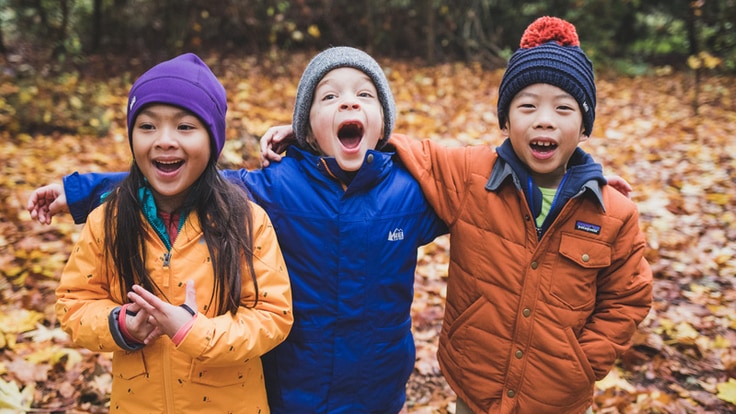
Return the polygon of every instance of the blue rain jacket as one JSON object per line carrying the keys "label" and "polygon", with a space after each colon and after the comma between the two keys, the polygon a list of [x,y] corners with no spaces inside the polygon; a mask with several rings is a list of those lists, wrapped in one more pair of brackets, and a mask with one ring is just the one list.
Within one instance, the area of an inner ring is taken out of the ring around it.
{"label": "blue rain jacket", "polygon": [[[329,161],[292,146],[283,160],[261,170],[224,171],[226,177],[245,186],[254,200],[266,210],[273,223],[291,279],[295,322],[287,339],[262,358],[271,413],[398,413],[406,400],[405,385],[414,367],[415,354],[410,315],[418,247],[447,232],[447,228],[430,207],[417,182],[390,152],[368,151],[362,167],[347,187],[336,179]],[[65,194],[75,221],[82,222],[91,206],[98,204],[100,196],[122,178],[122,174],[75,174],[64,178]]]}

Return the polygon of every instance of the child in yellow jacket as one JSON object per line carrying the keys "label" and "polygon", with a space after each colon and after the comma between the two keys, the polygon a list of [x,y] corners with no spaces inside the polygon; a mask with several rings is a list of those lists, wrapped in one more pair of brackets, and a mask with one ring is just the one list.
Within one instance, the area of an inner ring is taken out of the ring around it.
{"label": "child in yellow jacket", "polygon": [[290,284],[281,251],[268,216],[241,189],[222,178],[215,165],[225,141],[226,94],[222,86],[206,64],[194,54],[185,54],[152,67],[134,83],[128,98],[128,133],[134,160],[127,178],[91,213],[63,271],[57,291],[57,312],[62,326],[76,344],[98,352],[113,352],[111,413],[177,413],[198,412],[269,413],[260,357],[286,339],[293,321]]}

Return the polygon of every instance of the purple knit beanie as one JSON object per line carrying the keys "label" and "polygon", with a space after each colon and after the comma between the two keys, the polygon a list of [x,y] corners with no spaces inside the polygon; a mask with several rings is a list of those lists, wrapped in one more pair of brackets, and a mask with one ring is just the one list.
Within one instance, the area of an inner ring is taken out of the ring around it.
{"label": "purple knit beanie", "polygon": [[560,88],[574,97],[578,103],[582,112],[584,135],[591,135],[595,118],[596,90],[592,63],[580,47],[578,36],[573,24],[555,17],[545,16],[539,18],[527,27],[520,42],[520,47],[511,57],[499,88],[497,111],[499,126],[503,129],[508,119],[509,105],[519,91],[532,84],[541,83],[551,84]]}
{"label": "purple knit beanie", "polygon": [[156,103],[176,106],[192,112],[203,122],[215,144],[217,159],[224,145],[227,105],[225,89],[210,69],[196,54],[186,53],[158,64],[147,71],[136,80],[129,93],[127,112],[128,136],[132,146],[132,129],[136,118],[142,108],[149,104]]}

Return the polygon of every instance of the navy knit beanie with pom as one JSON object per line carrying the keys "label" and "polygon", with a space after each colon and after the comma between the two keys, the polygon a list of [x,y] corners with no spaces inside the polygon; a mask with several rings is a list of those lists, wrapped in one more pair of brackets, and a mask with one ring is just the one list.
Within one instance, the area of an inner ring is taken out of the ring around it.
{"label": "navy knit beanie with pom", "polygon": [[369,55],[361,50],[350,47],[341,46],[328,48],[315,56],[306,67],[298,85],[294,111],[292,120],[294,133],[300,148],[308,148],[306,141],[310,123],[309,119],[314,93],[319,83],[326,74],[334,69],[345,67],[357,69],[369,76],[377,90],[378,98],[383,111],[384,122],[383,137],[377,142],[376,149],[380,150],[390,137],[395,123],[396,115],[396,109],[395,102],[386,77],[380,65]]}
{"label": "navy knit beanie with pom", "polygon": [[147,71],[136,80],[129,93],[127,112],[128,136],[132,143],[132,132],[135,120],[139,113],[146,105],[155,103],[172,105],[188,110],[197,116],[205,125],[214,144],[216,159],[225,144],[227,102],[225,89],[211,70],[196,54],[186,53],[170,60],[159,63]]}
{"label": "navy knit beanie with pom", "polygon": [[538,83],[545,83],[559,87],[575,98],[579,105],[583,115],[584,135],[591,136],[595,117],[596,97],[596,90],[592,63],[580,47],[575,27],[567,21],[554,17],[545,16],[539,18],[528,26],[521,39],[520,47],[510,59],[499,89],[497,111],[500,128],[504,128],[508,119],[509,105],[516,94],[527,86]]}

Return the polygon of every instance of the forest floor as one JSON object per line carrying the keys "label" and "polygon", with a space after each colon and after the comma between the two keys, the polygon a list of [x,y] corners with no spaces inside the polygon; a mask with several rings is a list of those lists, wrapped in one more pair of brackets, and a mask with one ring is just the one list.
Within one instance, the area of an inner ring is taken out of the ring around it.
{"label": "forest floor", "polygon": [[[597,117],[592,138],[580,146],[604,165],[604,173],[620,175],[632,184],[648,246],[647,257],[654,272],[654,302],[650,314],[640,326],[633,345],[606,378],[596,384],[595,413],[728,413],[736,411],[736,141],[736,83],[733,78],[706,76],[695,99],[692,73],[668,73],[635,78],[599,75]],[[33,408],[32,412],[106,412],[110,386],[110,354],[98,354],[74,347],[59,327],[54,313],[54,288],[80,228],[66,215],[57,217],[50,226],[33,222],[25,208],[31,190],[73,172],[126,171],[130,161],[124,114],[129,83],[141,71],[108,77],[89,68],[83,76],[74,72],[61,79],[25,83],[0,77],[0,332],[0,413]],[[426,66],[412,62],[384,60],[384,65],[397,102],[398,120],[395,130],[420,138],[430,138],[446,145],[499,145],[501,139],[494,110],[501,71],[488,71],[476,65],[450,64]],[[308,57],[298,55],[288,61],[248,58],[209,59],[229,94],[228,141],[220,161],[225,168],[259,168],[257,139],[269,126],[289,123],[298,80]],[[415,370],[408,385],[409,413],[453,413],[455,396],[442,377],[435,356],[445,297],[449,239],[445,236],[420,249],[414,302],[412,308],[417,354]],[[12,119],[19,117],[13,103],[31,100],[40,111],[33,130],[20,128]]]}

